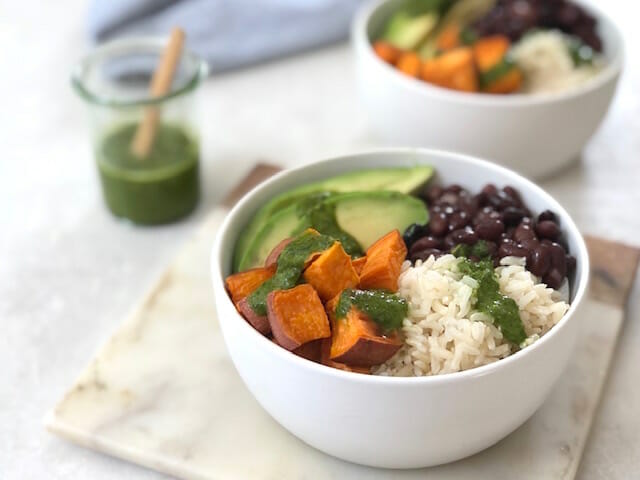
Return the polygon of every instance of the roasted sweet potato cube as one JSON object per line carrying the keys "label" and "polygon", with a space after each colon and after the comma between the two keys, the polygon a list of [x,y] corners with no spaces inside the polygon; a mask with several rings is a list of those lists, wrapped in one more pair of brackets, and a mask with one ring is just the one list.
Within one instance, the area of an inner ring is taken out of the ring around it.
{"label": "roasted sweet potato cube", "polygon": [[486,72],[501,61],[511,46],[509,38],[503,35],[493,35],[481,38],[474,43],[472,48],[476,65],[481,72]]}
{"label": "roasted sweet potato cube", "polygon": [[231,296],[232,301],[237,305],[238,302],[250,294],[275,273],[275,268],[255,268],[227,276],[225,281],[225,285]]}
{"label": "roasted sweet potato cube", "polygon": [[402,344],[399,335],[395,333],[386,336],[381,334],[375,322],[353,305],[344,318],[336,318],[335,309],[331,311],[332,338],[329,359],[334,362],[343,363],[351,367],[369,367],[383,363],[395,354]]}
{"label": "roasted sweet potato cube", "polygon": [[400,55],[397,61],[396,66],[398,70],[407,75],[416,78],[420,76],[420,71],[422,63],[420,57],[416,53],[412,52],[405,52]]}
{"label": "roasted sweet potato cube", "polygon": [[241,314],[247,321],[251,325],[259,332],[264,335],[267,335],[271,333],[271,327],[268,319],[266,315],[260,315],[256,314],[250,306],[246,297],[236,303],[236,307]]}
{"label": "roasted sweet potato cube", "polygon": [[314,288],[308,284],[303,284],[287,290],[278,290],[270,293],[267,297],[267,314],[273,335],[277,342],[284,348],[288,350],[293,350],[308,342],[319,339],[329,337],[331,333],[328,319],[321,300]]}
{"label": "roasted sweet potato cube", "polygon": [[359,287],[362,289],[383,289],[392,292],[398,291],[398,278],[400,274],[402,265],[407,255],[407,249],[399,230],[394,230],[378,240],[370,246],[366,253],[366,262],[362,270],[360,277]]}
{"label": "roasted sweet potato cube", "polygon": [[306,282],[315,288],[322,301],[327,301],[331,299],[347,288],[353,288],[357,286],[359,281],[358,275],[352,264],[351,258],[345,251],[339,242],[335,242],[329,249],[323,252],[311,263],[303,273],[303,277]]}
{"label": "roasted sweet potato cube", "polygon": [[444,28],[438,35],[436,41],[436,46],[438,50],[442,51],[446,51],[460,46],[461,43],[460,40],[461,29],[459,24],[455,23],[451,23],[451,24]]}
{"label": "roasted sweet potato cube", "polygon": [[327,366],[338,369],[346,371],[365,374],[370,374],[370,367],[366,367],[350,366],[344,363],[342,363],[331,360],[330,355],[332,340],[332,338],[328,338],[321,340],[321,358],[320,363]]}
{"label": "roasted sweet potato cube", "polygon": [[293,350],[292,353],[293,353],[301,357],[317,363],[321,363],[322,357],[322,343],[326,340],[330,340],[330,338],[325,339],[320,339],[308,342]]}
{"label": "roasted sweet potato cube", "polygon": [[352,265],[358,275],[360,275],[364,266],[366,262],[366,256],[363,256],[356,259],[352,260]]}
{"label": "roasted sweet potato cube", "polygon": [[279,242],[272,250],[267,257],[265,261],[265,268],[277,268],[277,261],[281,253],[284,249],[294,238],[286,238]]}
{"label": "roasted sweet potato cube", "polygon": [[509,71],[487,85],[484,86],[483,91],[495,94],[506,94],[516,92],[521,88],[523,80],[523,75],[519,68],[514,65]]}
{"label": "roasted sweet potato cube", "polygon": [[462,91],[475,92],[479,90],[478,78],[471,49],[468,47],[459,47],[446,52],[439,56],[423,62],[421,70],[421,78],[426,81],[443,87]]}
{"label": "roasted sweet potato cube", "polygon": [[384,61],[392,65],[395,65],[402,53],[402,51],[390,43],[385,41],[380,40],[373,43],[373,49],[377,56]]}

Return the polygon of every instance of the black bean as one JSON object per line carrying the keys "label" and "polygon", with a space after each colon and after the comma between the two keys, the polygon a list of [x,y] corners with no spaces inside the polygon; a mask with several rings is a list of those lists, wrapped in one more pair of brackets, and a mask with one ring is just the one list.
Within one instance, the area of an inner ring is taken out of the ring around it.
{"label": "black bean", "polygon": [[415,241],[423,236],[428,234],[429,230],[428,225],[420,225],[415,223],[408,226],[403,235],[404,242],[409,249]]}
{"label": "black bean", "polygon": [[431,248],[432,249],[427,249],[419,251],[414,253],[409,257],[411,262],[415,263],[418,259],[423,261],[427,259],[432,255],[436,257],[436,258],[442,255],[444,253],[440,250]]}
{"label": "black bean", "polygon": [[519,193],[514,187],[510,186],[506,186],[501,190],[509,197],[514,201],[517,206],[521,206],[523,203],[521,197]]}
{"label": "black bean", "polygon": [[566,266],[567,272],[573,272],[577,266],[577,262],[575,257],[571,255],[566,255]]}
{"label": "black bean", "polygon": [[412,255],[417,252],[428,249],[438,249],[442,247],[442,239],[437,238],[433,236],[425,236],[418,239],[414,242],[409,251],[410,255]]}
{"label": "black bean", "polygon": [[540,241],[536,238],[526,238],[522,240],[521,239],[520,243],[522,246],[530,250],[536,248],[540,245]]}
{"label": "black bean", "polygon": [[459,200],[459,196],[457,194],[450,192],[445,192],[438,200],[437,202],[441,204],[452,205],[457,205],[457,204]]}
{"label": "black bean", "polygon": [[477,193],[474,197],[479,207],[484,207],[487,203],[488,199],[488,195],[483,192]]}
{"label": "black bean", "polygon": [[446,238],[452,237],[450,241],[454,242],[454,246],[458,244],[464,244],[471,245],[475,244],[478,240],[478,236],[472,229],[468,227],[468,228],[453,230]]}
{"label": "black bean", "polygon": [[498,245],[495,242],[491,241],[487,241],[485,242],[489,255],[494,258],[497,254],[498,249]]}
{"label": "black bean", "polygon": [[484,194],[488,197],[495,195],[498,191],[496,186],[493,184],[486,184],[481,191]]}
{"label": "black bean", "polygon": [[440,236],[444,235],[447,230],[448,226],[447,215],[443,212],[439,212],[429,220],[429,226],[432,234],[436,236]]}
{"label": "black bean", "polygon": [[439,186],[433,186],[427,191],[426,196],[427,200],[431,202],[435,202],[443,193],[443,188]]}
{"label": "black bean", "polygon": [[444,209],[445,208],[441,205],[436,204],[429,207],[429,210],[432,215],[443,211]]}
{"label": "black bean", "polygon": [[562,284],[564,276],[558,269],[552,268],[543,278],[543,282],[548,286],[554,289],[558,289]]}
{"label": "black bean", "polygon": [[523,218],[526,214],[525,210],[519,207],[515,207],[511,206],[506,208],[502,211],[504,221],[507,226],[513,226],[518,225]]}
{"label": "black bean", "polygon": [[548,221],[552,221],[553,222],[558,223],[558,219],[555,213],[550,210],[544,210],[538,217],[538,222]]}
{"label": "black bean", "polygon": [[534,225],[534,223],[533,219],[529,216],[526,216],[522,218],[520,223],[522,223],[528,225]]}
{"label": "black bean", "polygon": [[495,240],[499,239],[501,234],[505,231],[505,225],[501,220],[497,219],[490,219],[480,223],[475,226],[475,230],[477,234],[480,239],[489,240]]}
{"label": "black bean", "polygon": [[513,239],[518,242],[520,242],[526,239],[532,239],[536,237],[535,233],[531,225],[525,223],[521,223],[515,230],[513,234]]}
{"label": "black bean", "polygon": [[544,220],[536,224],[535,229],[537,235],[541,238],[547,238],[553,240],[557,239],[560,234],[560,230],[557,224],[550,220]]}
{"label": "black bean", "polygon": [[457,206],[448,205],[443,208],[444,213],[448,215],[451,215],[459,210],[457,207]]}
{"label": "black bean", "polygon": [[566,274],[566,253],[564,248],[557,243],[553,242],[548,247],[550,251],[552,268],[560,273],[563,278]]}
{"label": "black bean", "polygon": [[449,223],[448,227],[449,231],[452,231],[460,229],[464,227],[469,223],[470,219],[466,212],[460,211],[452,214],[447,218]]}
{"label": "black bean", "polygon": [[516,243],[512,241],[508,242],[503,242],[500,246],[498,250],[498,256],[501,258],[508,256],[523,257],[527,257],[529,252],[527,249]]}
{"label": "black bean", "polygon": [[527,260],[527,269],[540,278],[546,274],[551,266],[551,254],[547,245],[540,244],[535,248],[531,250]]}

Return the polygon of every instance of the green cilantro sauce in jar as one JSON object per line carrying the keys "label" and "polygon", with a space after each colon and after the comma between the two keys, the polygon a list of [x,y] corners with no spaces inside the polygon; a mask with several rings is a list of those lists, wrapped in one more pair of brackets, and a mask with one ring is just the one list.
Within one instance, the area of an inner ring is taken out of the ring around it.
{"label": "green cilantro sauce in jar", "polygon": [[116,216],[125,218],[139,224],[158,224],[176,220],[188,214],[196,207],[199,197],[199,147],[197,141],[190,136],[186,129],[176,125],[160,123],[157,128],[152,148],[147,156],[141,159],[131,153],[130,148],[138,124],[130,123],[116,128],[109,132],[97,146],[96,157],[105,200],[109,208]]}
{"label": "green cilantro sauce in jar", "polygon": [[[102,44],[78,63],[72,74],[72,86],[87,106],[93,149],[106,205],[114,215],[137,224],[149,225],[166,223],[180,219],[195,209],[200,195],[199,162],[200,153],[197,91],[208,72],[207,64],[187,48],[183,48],[174,73],[169,91],[159,96],[150,94],[150,83],[167,45],[167,38],[143,38],[127,37]],[[142,159],[132,153],[132,142],[139,126],[150,110],[157,109],[159,114],[150,150]]]}

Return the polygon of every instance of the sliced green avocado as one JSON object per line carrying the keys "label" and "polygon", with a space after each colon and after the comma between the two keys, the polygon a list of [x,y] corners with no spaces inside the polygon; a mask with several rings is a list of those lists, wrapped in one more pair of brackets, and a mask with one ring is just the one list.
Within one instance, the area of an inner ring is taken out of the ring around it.
{"label": "sliced green avocado", "polygon": [[[392,230],[397,229],[402,232],[412,223],[426,224],[428,217],[428,212],[423,202],[412,196],[392,191],[373,191],[371,192],[354,192],[330,196],[323,204],[333,207],[338,226],[353,237],[364,250],[380,237]],[[281,241],[309,226],[308,219],[302,217],[297,204],[293,204],[270,217],[251,243],[239,266],[239,271],[261,266],[272,249]]]}
{"label": "sliced green avocado", "polygon": [[402,233],[410,225],[414,223],[422,225],[426,224],[428,220],[428,212],[424,203],[415,197],[392,191],[378,191],[376,192],[354,192],[341,195],[330,198],[326,203],[335,205],[335,216],[339,227],[352,235],[365,250],[381,237],[392,230],[397,229]]}
{"label": "sliced green avocado", "polygon": [[306,185],[287,191],[275,197],[260,208],[249,224],[244,229],[237,242],[234,254],[234,271],[240,271],[243,265],[247,264],[248,260],[244,260],[251,245],[257,241],[256,236],[272,216],[312,194],[324,191],[340,192],[359,191],[385,190],[398,191],[404,193],[412,193],[425,184],[433,174],[433,168],[429,166],[416,166],[412,167],[402,167],[361,170],[350,172]]}
{"label": "sliced green avocado", "polygon": [[387,41],[396,47],[403,50],[414,50],[422,43],[437,25],[439,16],[435,13],[428,13],[413,17],[405,11],[400,10],[396,12],[391,18],[388,23],[383,39]]}

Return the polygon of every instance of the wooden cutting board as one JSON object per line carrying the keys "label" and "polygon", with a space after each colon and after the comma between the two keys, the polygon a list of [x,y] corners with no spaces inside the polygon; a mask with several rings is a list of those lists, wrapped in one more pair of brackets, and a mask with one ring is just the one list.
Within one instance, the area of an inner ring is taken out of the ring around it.
{"label": "wooden cutting board", "polygon": [[224,204],[211,212],[204,224],[124,322],[101,349],[45,420],[48,430],[78,444],[184,479],[350,479],[363,478],[438,479],[516,478],[523,479],[572,479],[575,475],[601,393],[624,315],[624,305],[638,265],[639,249],[595,238],[587,239],[593,266],[591,289],[584,314],[580,336],[572,360],[547,401],[529,421],[495,446],[464,460],[435,468],[393,472],[354,465],[328,456],[304,444],[281,427],[265,413],[242,384],[226,352],[217,321],[209,275],[209,256],[213,238],[229,207],[252,186],[277,171],[275,167],[260,165],[235,189]]}

